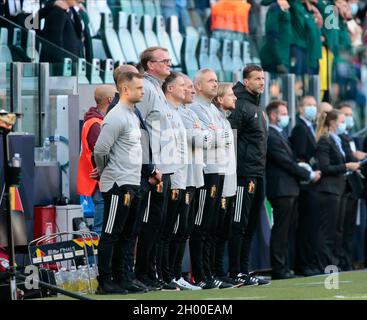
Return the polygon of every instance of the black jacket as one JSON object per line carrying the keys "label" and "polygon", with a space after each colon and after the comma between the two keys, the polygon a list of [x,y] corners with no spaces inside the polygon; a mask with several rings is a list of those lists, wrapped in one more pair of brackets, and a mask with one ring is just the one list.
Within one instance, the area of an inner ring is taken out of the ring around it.
{"label": "black jacket", "polygon": [[[364,191],[364,186],[363,181],[359,175],[358,173],[354,172],[351,174],[347,175],[347,190],[345,191],[352,193],[355,198],[358,198],[362,196]],[[338,136],[341,138],[342,144],[343,149],[346,155],[346,162],[357,162],[358,160],[354,157],[353,152],[351,148],[350,143],[353,139],[352,137],[347,134],[343,134]]]}
{"label": "black jacket", "polygon": [[74,17],[74,22],[70,17],[67,11],[57,6],[51,6],[43,13],[45,16],[45,24],[44,28],[40,33],[41,36],[55,45],[50,44],[47,42],[41,41],[42,45],[40,61],[45,62],[63,62],[65,58],[70,58],[75,62],[78,58],[82,56],[82,28],[81,19],[78,13],[72,8],[70,8],[70,12],[72,12]]}
{"label": "black jacket", "polygon": [[293,129],[291,133],[290,140],[295,155],[298,161],[306,162],[310,164],[310,160],[315,156],[316,146],[316,141],[314,136],[311,130],[303,120],[299,118],[296,125]]}
{"label": "black jacket", "polygon": [[338,148],[336,144],[331,136],[328,137],[324,135],[320,139],[317,144],[316,151],[316,158],[318,161],[319,166],[322,173],[322,176],[317,185],[316,190],[321,192],[325,192],[338,195],[342,195],[344,193],[346,184],[346,168],[345,164],[346,160],[341,153]]}
{"label": "black jacket", "polygon": [[238,82],[233,88],[235,94],[237,98],[236,107],[232,112],[228,119],[230,122],[233,130],[237,130],[237,176],[256,177],[263,177],[265,173],[266,154],[267,144],[267,136],[266,121],[264,115],[259,106],[260,96],[255,96],[248,92],[242,83]]}
{"label": "black jacket", "polygon": [[278,197],[291,196],[299,196],[299,180],[309,180],[310,174],[307,170],[299,166],[289,143],[282,135],[282,134],[272,127],[270,127],[267,145],[266,180],[266,185],[267,197],[270,199]]}
{"label": "black jacket", "polygon": [[[148,179],[156,169],[155,165],[152,162],[152,154],[148,132],[146,125],[141,115],[139,110],[135,107],[135,113],[139,119],[142,131],[142,136],[141,140],[143,151],[143,162],[141,174],[142,175],[142,179]],[[107,112],[107,113],[113,109],[117,104],[119,101],[120,97],[118,92],[116,92],[114,98],[108,107]],[[149,155],[145,155],[146,150],[150,151],[149,152]]]}

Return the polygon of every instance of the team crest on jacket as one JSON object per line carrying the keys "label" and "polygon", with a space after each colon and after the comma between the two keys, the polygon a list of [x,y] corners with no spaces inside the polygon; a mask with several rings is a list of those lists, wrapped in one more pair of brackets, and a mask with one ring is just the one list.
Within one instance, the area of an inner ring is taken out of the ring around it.
{"label": "team crest on jacket", "polygon": [[210,197],[214,199],[216,195],[216,187],[214,184],[211,188],[210,195]]}
{"label": "team crest on jacket", "polygon": [[226,198],[221,198],[221,207],[223,210],[226,209]]}
{"label": "team crest on jacket", "polygon": [[157,192],[162,193],[163,189],[163,181],[161,182],[160,183],[156,185],[156,188]]}
{"label": "team crest on jacket", "polygon": [[174,188],[171,192],[171,199],[175,201],[176,200],[178,200],[179,194],[179,190],[175,189]]}
{"label": "team crest on jacket", "polygon": [[130,193],[128,192],[125,194],[124,195],[123,202],[124,206],[129,206],[130,202]]}
{"label": "team crest on jacket", "polygon": [[190,201],[189,193],[186,193],[185,196],[185,204],[188,205],[189,205]]}
{"label": "team crest on jacket", "polygon": [[248,185],[248,193],[252,194],[253,192],[254,194],[255,186],[255,185],[253,181],[250,181]]}

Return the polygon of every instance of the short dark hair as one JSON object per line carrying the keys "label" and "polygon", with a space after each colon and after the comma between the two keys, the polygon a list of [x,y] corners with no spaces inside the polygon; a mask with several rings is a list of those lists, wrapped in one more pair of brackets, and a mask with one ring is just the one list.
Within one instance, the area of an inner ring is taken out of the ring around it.
{"label": "short dark hair", "polygon": [[345,102],[342,102],[335,108],[339,110],[343,108],[348,108],[353,109],[351,105],[349,103]]}
{"label": "short dark hair", "polygon": [[137,68],[132,64],[124,64],[116,67],[113,74],[114,81],[117,86],[117,80],[119,76],[123,73],[130,72],[134,72],[130,70],[134,70],[132,69]]}
{"label": "short dark hair", "polygon": [[117,86],[118,88],[120,84],[125,82],[129,82],[136,78],[139,79],[143,79],[144,77],[142,74],[134,72],[123,72],[118,75],[116,80]]}
{"label": "short dark hair", "polygon": [[259,72],[263,71],[262,67],[258,65],[254,64],[250,64],[245,67],[243,71],[243,79],[249,79],[253,71],[259,71]]}
{"label": "short dark hair", "polygon": [[169,76],[167,77],[163,83],[162,88],[162,90],[165,94],[167,91],[167,87],[172,83],[179,77],[183,77],[184,75],[182,73],[176,72],[171,72]]}
{"label": "short dark hair", "polygon": [[286,101],[278,100],[274,100],[268,104],[266,108],[266,112],[268,116],[269,117],[272,112],[277,110],[279,107],[279,106],[283,105],[287,107],[287,103]]}
{"label": "short dark hair", "polygon": [[152,60],[153,60],[154,54],[154,52],[158,50],[162,50],[168,52],[168,51],[166,48],[157,46],[152,46],[154,47],[150,47],[143,51],[140,56],[140,63],[144,70],[147,71],[148,69],[148,62]]}

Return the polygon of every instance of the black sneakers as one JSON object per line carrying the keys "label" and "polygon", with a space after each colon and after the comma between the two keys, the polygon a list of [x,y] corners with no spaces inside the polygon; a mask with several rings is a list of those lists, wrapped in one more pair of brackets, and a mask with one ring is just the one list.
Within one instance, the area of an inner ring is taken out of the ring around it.
{"label": "black sneakers", "polygon": [[121,280],[118,284],[121,288],[129,292],[130,293],[141,293],[148,292],[148,290],[143,288],[132,281],[130,280]]}
{"label": "black sneakers", "polygon": [[201,287],[203,289],[216,289],[218,288],[214,282],[215,281],[201,281],[197,283],[195,283],[195,286]]}
{"label": "black sneakers", "polygon": [[227,289],[235,287],[231,284],[227,282],[221,280],[217,278],[214,278],[213,281],[217,288],[222,289]]}
{"label": "black sneakers", "polygon": [[122,288],[111,280],[108,280],[104,281],[100,281],[95,293],[100,295],[111,294],[125,294],[129,293],[128,291]]}
{"label": "black sneakers", "polygon": [[174,281],[171,281],[168,283],[162,280],[159,280],[159,281],[161,285],[161,290],[164,291],[180,291],[180,289]]}
{"label": "black sneakers", "polygon": [[241,278],[242,281],[237,281],[237,280],[227,276],[221,276],[223,277],[219,277],[215,278],[217,279],[228,284],[232,285],[232,287],[239,287],[243,286],[243,281]]}
{"label": "black sneakers", "polygon": [[248,274],[244,274],[240,273],[239,275],[238,273],[236,280],[242,279],[243,281],[243,285],[246,286],[266,285],[270,284],[270,281],[253,276],[252,276]]}

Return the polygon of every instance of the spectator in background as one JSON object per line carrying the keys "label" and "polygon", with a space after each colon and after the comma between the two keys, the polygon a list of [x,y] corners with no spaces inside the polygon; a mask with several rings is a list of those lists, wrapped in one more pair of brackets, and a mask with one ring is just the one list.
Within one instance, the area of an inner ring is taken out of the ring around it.
{"label": "spectator in background", "polygon": [[341,200],[346,187],[346,178],[345,174],[347,171],[354,172],[360,168],[360,164],[354,161],[349,162],[343,149],[341,140],[338,135],[344,133],[345,129],[345,115],[336,109],[331,111],[322,113],[317,128],[317,140],[316,155],[322,175],[320,181],[316,187],[318,201],[320,208],[319,239],[319,255],[322,271],[329,265],[334,265],[339,266],[339,259],[337,249],[337,223],[342,213]]}
{"label": "spectator in background", "polygon": [[[57,0],[48,10],[45,20],[45,24],[44,28],[41,32],[41,36],[47,41],[42,42],[42,46],[40,60],[42,62],[60,63],[60,65],[64,62],[64,58],[70,58],[73,62],[77,62],[77,58],[82,57],[83,52],[82,47],[82,26],[80,17],[73,7],[79,3],[75,0]],[[60,66],[56,66],[55,73],[60,73]]]}
{"label": "spectator in background", "polygon": [[166,24],[167,26],[169,22],[169,18],[172,16],[178,16],[179,18],[179,31],[184,34],[187,26],[190,26],[190,19],[187,8],[188,7],[187,2],[187,0],[166,0],[161,2],[161,7],[163,16],[166,20]]}
{"label": "spectator in background", "polygon": [[289,117],[286,102],[280,101],[274,101],[269,104],[266,109],[269,121],[269,131],[266,168],[266,185],[267,197],[272,205],[274,216],[274,225],[271,231],[270,253],[273,279],[286,279],[295,277],[290,272],[290,265],[288,257],[289,237],[293,230],[295,230],[296,223],[299,190],[299,181],[316,182],[320,179],[320,171],[310,171],[298,165],[296,158],[291,148],[286,131],[289,123]]}
{"label": "spectator in background", "polygon": [[[291,20],[288,1],[284,0],[279,1],[271,4],[266,15],[266,36],[264,45],[261,49],[260,54],[261,62],[264,70],[273,73],[287,73],[290,65],[290,43],[292,35]],[[263,0],[261,4],[266,5],[274,1]]]}
{"label": "spectator in background", "polygon": [[94,94],[96,105],[96,107],[92,107],[84,114],[84,122],[81,135],[81,152],[79,160],[77,178],[77,193],[84,196],[91,196],[92,198],[95,210],[94,214],[93,231],[101,235],[102,230],[104,206],[104,201],[98,186],[98,182],[99,178],[96,171],[93,156],[94,147],[100,133],[102,123],[108,107],[114,97],[115,91],[115,87],[111,85],[101,85],[96,88]]}

